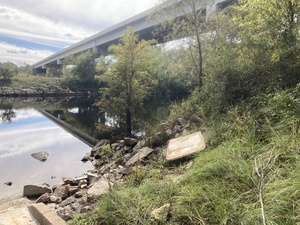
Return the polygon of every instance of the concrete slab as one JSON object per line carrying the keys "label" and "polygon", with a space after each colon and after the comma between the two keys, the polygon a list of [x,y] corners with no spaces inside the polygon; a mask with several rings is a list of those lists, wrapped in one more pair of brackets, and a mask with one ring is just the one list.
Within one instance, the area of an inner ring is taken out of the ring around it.
{"label": "concrete slab", "polygon": [[30,212],[38,222],[42,225],[66,225],[67,223],[62,219],[53,211],[47,206],[43,203],[39,203],[37,204],[33,204],[28,206],[28,209]]}
{"label": "concrete slab", "polygon": [[202,150],[205,149],[205,142],[201,132],[197,132],[192,134],[180,137],[175,139],[171,139],[168,143],[166,155],[166,159],[167,161],[171,161],[185,157]]}
{"label": "concrete slab", "polygon": [[29,212],[27,209],[28,204],[29,205],[33,203],[32,202],[26,198],[22,197],[15,197],[17,198],[1,199],[0,202],[0,225],[36,225],[40,224]]}

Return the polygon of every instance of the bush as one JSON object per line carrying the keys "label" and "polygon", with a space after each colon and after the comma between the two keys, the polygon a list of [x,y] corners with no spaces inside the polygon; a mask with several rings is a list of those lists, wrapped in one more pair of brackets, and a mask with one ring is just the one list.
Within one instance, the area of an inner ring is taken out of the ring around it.
{"label": "bush", "polygon": [[6,62],[2,63],[0,61],[0,77],[2,77],[4,79],[9,79],[14,76],[18,74],[18,69],[17,65],[14,64],[10,62]]}

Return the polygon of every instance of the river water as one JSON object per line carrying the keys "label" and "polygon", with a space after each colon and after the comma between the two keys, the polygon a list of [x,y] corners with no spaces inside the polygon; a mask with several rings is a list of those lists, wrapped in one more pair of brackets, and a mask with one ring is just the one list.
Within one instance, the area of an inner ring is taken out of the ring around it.
{"label": "river water", "polygon": [[[93,168],[90,162],[85,163],[81,162],[82,157],[92,148],[75,137],[70,133],[45,116],[38,110],[33,107],[24,105],[17,108],[6,105],[0,108],[0,198],[23,195],[23,186],[27,184],[34,184],[41,185],[46,182],[51,186],[62,182],[62,177],[75,177],[83,174]],[[30,155],[39,151],[47,151],[49,155],[48,159],[44,162],[39,161]],[[12,182],[11,186],[5,185],[6,182]]]}
{"label": "river water", "polygon": [[[90,162],[85,163],[81,162],[82,157],[92,148],[86,142],[81,140],[72,130],[58,123],[58,121],[62,121],[69,126],[85,134],[99,138],[102,138],[94,132],[97,124],[107,127],[112,126],[114,122],[112,118],[103,113],[99,113],[97,108],[93,105],[94,99],[81,98],[61,99],[0,99],[0,199],[8,197],[22,195],[24,185],[29,184],[41,185],[46,182],[51,186],[62,182],[62,177],[75,177],[83,174],[93,168]],[[151,105],[148,109],[144,110],[139,117],[148,123],[157,124],[161,119],[165,118],[168,112],[165,107],[158,105]],[[45,162],[41,162],[30,155],[39,151],[47,151],[50,155]],[[11,186],[6,185],[5,182],[12,182]]]}

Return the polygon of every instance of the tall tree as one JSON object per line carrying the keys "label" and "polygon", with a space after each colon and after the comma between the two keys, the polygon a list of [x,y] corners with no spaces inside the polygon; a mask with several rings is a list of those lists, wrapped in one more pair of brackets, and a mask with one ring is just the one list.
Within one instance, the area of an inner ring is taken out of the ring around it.
{"label": "tall tree", "polygon": [[65,74],[65,79],[64,84],[73,90],[87,91],[91,91],[97,88],[98,88],[97,83],[94,78],[95,78],[95,56],[90,52],[92,51],[87,51],[78,55],[72,56],[70,56],[64,59],[64,64],[74,66],[67,70]]}
{"label": "tall tree", "polygon": [[158,62],[157,58],[158,52],[152,45],[154,41],[139,40],[137,36],[132,28],[128,28],[121,39],[119,44],[110,46],[109,50],[112,54],[112,59],[109,64],[108,69],[100,78],[102,82],[106,83],[107,87],[101,89],[102,96],[98,103],[99,106],[106,112],[120,115],[121,118],[125,116],[126,131],[127,135],[131,135],[132,127],[132,117],[134,113],[142,104],[145,97],[156,83],[156,82],[152,75]]}
{"label": "tall tree", "polygon": [[162,23],[158,30],[159,33],[163,32],[167,34],[165,37],[167,41],[177,40],[177,46],[181,46],[185,53],[189,63],[185,66],[189,66],[189,70],[192,74],[198,78],[199,87],[202,87],[203,84],[204,72],[203,66],[204,62],[205,48],[204,41],[210,34],[203,35],[207,30],[208,24],[206,21],[206,7],[208,0],[164,0],[162,6],[155,12],[151,18],[155,19],[156,17]]}
{"label": "tall tree", "polygon": [[269,75],[269,82],[273,80],[273,83],[283,86],[292,86],[296,84],[300,81],[300,76],[298,72],[300,68],[299,58],[300,48],[299,40],[300,36],[299,32],[300,26],[300,22],[299,18],[300,12],[300,4],[299,0],[286,0],[282,1],[276,0],[242,0],[237,8],[237,12],[235,16],[235,21],[238,25],[240,30],[240,37],[242,49],[245,54],[249,55],[253,58],[254,64],[265,68],[265,74]]}

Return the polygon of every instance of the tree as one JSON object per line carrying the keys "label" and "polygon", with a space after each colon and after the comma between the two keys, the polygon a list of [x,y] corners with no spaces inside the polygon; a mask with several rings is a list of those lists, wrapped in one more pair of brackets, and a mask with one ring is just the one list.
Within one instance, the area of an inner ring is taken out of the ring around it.
{"label": "tree", "polygon": [[[165,40],[170,41],[177,40],[177,47],[181,46],[185,53],[187,61],[184,65],[189,67],[188,71],[197,77],[199,87],[202,87],[203,83],[204,74],[203,63],[204,65],[205,47],[205,39],[210,38],[210,33],[207,33],[209,23],[206,22],[206,13],[205,8],[207,4],[208,0],[164,0],[161,8],[158,9],[150,18],[157,18],[163,21],[161,25],[158,29],[158,33],[166,33]],[[182,15],[186,15],[183,18]],[[206,33],[206,35],[202,34]]]}
{"label": "tree", "polygon": [[300,2],[297,0],[286,0],[282,1],[274,0],[242,0],[237,7],[236,14],[234,20],[239,27],[240,32],[239,32],[241,43],[241,52],[251,57],[254,67],[264,68],[264,71],[259,73],[264,73],[264,76],[268,78],[266,82],[270,85],[282,87],[296,85],[300,80],[300,76],[298,72],[300,68],[299,57],[300,49],[299,40],[300,36],[299,32],[300,26],[300,22],[299,18],[300,12]]}
{"label": "tree", "polygon": [[112,59],[108,66],[108,70],[99,79],[107,85],[107,87],[101,89],[101,98],[97,104],[106,112],[113,114],[118,114],[121,119],[125,117],[126,134],[131,136],[132,128],[132,117],[136,110],[141,106],[146,95],[150,92],[151,88],[155,86],[156,82],[152,76],[158,63],[157,57],[158,51],[151,45],[156,42],[152,41],[139,40],[137,35],[134,32],[132,28],[128,28],[118,44],[110,46],[108,51],[112,53]]}
{"label": "tree", "polygon": [[98,87],[94,79],[95,75],[95,58],[93,54],[89,51],[86,51],[76,56],[72,56],[68,57],[64,60],[64,64],[67,65],[73,65],[73,67],[67,71],[65,83],[70,88],[74,90],[78,90],[85,91],[93,90]]}
{"label": "tree", "polygon": [[1,63],[0,61],[0,77],[2,77],[4,79],[9,79],[15,75],[19,74],[18,73],[18,66],[13,63],[9,62],[3,62]]}

